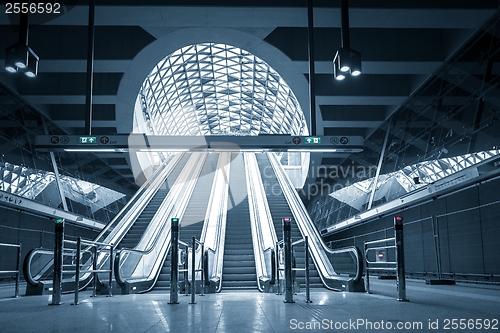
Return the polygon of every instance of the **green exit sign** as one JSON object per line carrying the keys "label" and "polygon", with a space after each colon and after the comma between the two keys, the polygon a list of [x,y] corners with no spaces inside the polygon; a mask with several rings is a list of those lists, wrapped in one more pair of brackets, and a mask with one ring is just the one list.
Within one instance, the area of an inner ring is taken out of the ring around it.
{"label": "green exit sign", "polygon": [[79,143],[82,144],[96,144],[97,142],[97,137],[93,136],[83,136],[79,137]]}
{"label": "green exit sign", "polygon": [[321,142],[321,138],[319,137],[306,137],[304,140],[306,144],[320,144]]}

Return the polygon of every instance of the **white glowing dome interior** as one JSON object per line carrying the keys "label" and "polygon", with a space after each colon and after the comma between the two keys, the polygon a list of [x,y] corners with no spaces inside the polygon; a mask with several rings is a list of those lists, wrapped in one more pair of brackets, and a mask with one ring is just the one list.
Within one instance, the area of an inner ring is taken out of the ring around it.
{"label": "white glowing dome interior", "polygon": [[265,62],[249,52],[230,45],[211,43],[204,43],[184,47],[167,56],[158,63],[144,81],[139,94],[144,119],[148,125],[148,130],[151,134],[168,135],[256,135],[260,133],[273,134],[307,135],[308,131],[304,116],[296,97],[281,76]]}

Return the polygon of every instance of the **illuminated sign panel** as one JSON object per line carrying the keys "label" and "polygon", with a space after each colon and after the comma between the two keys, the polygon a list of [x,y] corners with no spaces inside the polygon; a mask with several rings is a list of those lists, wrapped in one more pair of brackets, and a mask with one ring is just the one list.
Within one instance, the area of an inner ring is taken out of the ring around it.
{"label": "illuminated sign panel", "polygon": [[79,139],[79,143],[82,144],[97,144],[97,137],[93,136],[80,136]]}

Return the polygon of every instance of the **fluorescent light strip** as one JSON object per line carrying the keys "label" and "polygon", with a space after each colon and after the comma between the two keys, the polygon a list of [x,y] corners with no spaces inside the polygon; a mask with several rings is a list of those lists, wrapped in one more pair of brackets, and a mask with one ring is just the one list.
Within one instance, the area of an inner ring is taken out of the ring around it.
{"label": "fluorescent light strip", "polygon": [[188,149],[184,149],[168,148],[162,149],[164,148],[151,148],[147,149],[139,149],[140,152],[186,152],[191,151]]}
{"label": "fluorescent light strip", "polygon": [[305,149],[289,149],[286,151],[291,152],[337,152],[337,149],[309,149],[303,148]]}
{"label": "fluorescent light strip", "polygon": [[121,149],[64,149],[64,151],[69,152],[125,152],[125,150]]}

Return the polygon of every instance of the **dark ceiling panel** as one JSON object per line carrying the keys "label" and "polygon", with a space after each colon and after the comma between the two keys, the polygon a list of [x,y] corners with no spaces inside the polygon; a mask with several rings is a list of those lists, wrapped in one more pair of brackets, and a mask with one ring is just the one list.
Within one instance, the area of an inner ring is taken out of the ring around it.
{"label": "dark ceiling panel", "polygon": [[[59,104],[55,105],[46,105],[49,110],[49,115],[52,120],[80,120],[84,119],[86,106],[82,104]],[[92,108],[93,110],[93,120],[116,120],[115,105],[109,104],[93,104]]]}
{"label": "dark ceiling panel", "polygon": [[337,128],[325,127],[324,130],[324,135],[329,136],[351,135],[356,136],[361,136],[365,137],[366,135],[366,129],[362,128]]}
{"label": "dark ceiling panel", "polygon": [[[115,134],[118,132],[117,131],[116,127],[92,127],[92,134],[95,135],[108,135]],[[69,128],[65,128],[67,131],[74,135],[85,135],[84,127],[73,127]]]}
{"label": "dark ceiling panel", "polygon": [[410,80],[413,75],[374,75],[367,74],[356,77],[351,80],[338,81],[334,80],[333,75],[329,74],[316,74],[316,95],[319,96],[408,96],[412,91]]}
{"label": "dark ceiling panel", "polygon": [[[447,55],[443,45],[443,29],[415,29],[359,28],[350,28],[350,35],[351,47],[361,52],[364,61],[444,61]],[[308,61],[307,28],[295,27],[278,27],[266,37],[265,41],[279,49],[294,61]],[[315,28],[315,61],[331,61],[340,45],[341,28]],[[459,35],[461,30],[454,31]]]}
{"label": "dark ceiling panel", "polygon": [[385,120],[386,116],[386,106],[368,105],[320,105],[321,114],[324,121],[381,121]]}
{"label": "dark ceiling panel", "polygon": [[[43,25],[30,28],[30,36],[29,42],[30,46],[38,55],[42,59],[86,59],[87,55],[87,32],[88,30],[86,26],[65,26]],[[128,60],[132,59],[146,46],[156,39],[143,29],[137,26],[96,26],[95,31],[95,60],[111,60],[118,59]],[[17,41],[17,33],[9,26],[4,25],[0,27],[0,35],[2,35],[0,42],[0,47],[4,49],[13,43]],[[5,56],[2,51],[1,58]]]}
{"label": "dark ceiling panel", "polygon": [[[35,80],[25,81],[25,84],[19,87],[19,94],[26,95],[86,95],[86,73],[45,73],[41,72]],[[116,95],[118,90],[119,84],[124,73],[94,73],[94,82],[93,95]]]}
{"label": "dark ceiling panel", "polygon": [[[450,9],[467,8],[496,8],[497,5],[495,1],[485,0],[472,1],[468,0],[441,1],[431,0],[379,0],[375,1],[371,0],[357,0],[348,2],[350,7],[359,8],[419,8],[423,9],[428,8],[446,8]],[[237,6],[235,0],[213,0],[209,1],[203,0],[169,0],[167,4],[170,6],[203,6],[210,7],[215,6],[239,7],[243,6],[248,7],[305,7],[308,3],[303,0],[241,0],[237,1]],[[165,6],[165,0],[142,0],[139,2],[136,0],[99,0],[98,4],[104,6]],[[340,5],[340,1],[322,0],[314,0],[314,7],[329,7],[338,8]],[[88,4],[88,0],[65,0],[71,4],[76,2],[80,5],[84,5]]]}

